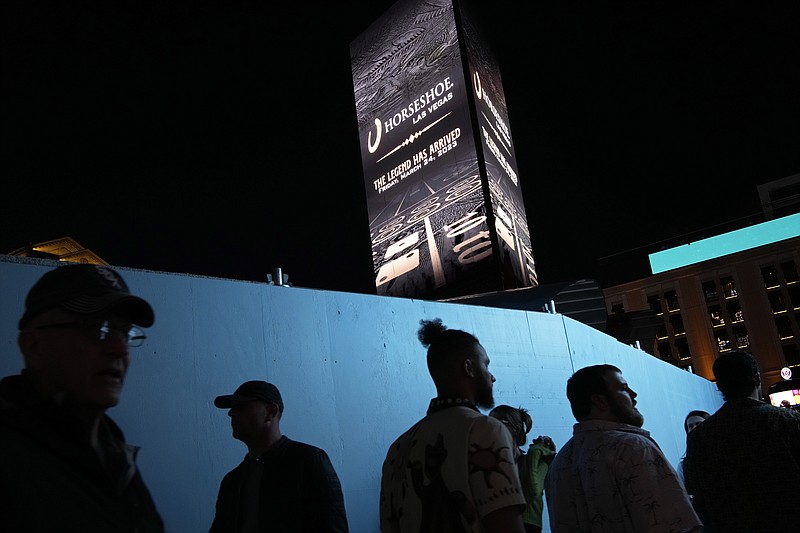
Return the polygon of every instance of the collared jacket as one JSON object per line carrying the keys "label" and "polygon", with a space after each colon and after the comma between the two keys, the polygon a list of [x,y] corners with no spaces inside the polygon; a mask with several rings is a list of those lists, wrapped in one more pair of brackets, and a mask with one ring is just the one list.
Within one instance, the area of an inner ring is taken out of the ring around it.
{"label": "collared jacket", "polygon": [[101,462],[96,452],[78,431],[78,422],[51,400],[38,395],[24,374],[9,376],[0,380],[0,531],[19,533],[162,533],[164,529],[162,520],[134,461],[138,448],[126,444],[121,430],[109,417],[104,416],[99,427],[99,440],[107,461]]}
{"label": "collared jacket", "polygon": [[[257,505],[258,523],[256,530],[260,533],[348,533],[348,526],[341,484],[327,453],[320,448],[283,437],[256,460],[260,463],[259,498]],[[246,456],[242,463],[225,475],[220,484],[215,514],[210,533],[241,533],[244,517],[243,507],[249,460]]]}

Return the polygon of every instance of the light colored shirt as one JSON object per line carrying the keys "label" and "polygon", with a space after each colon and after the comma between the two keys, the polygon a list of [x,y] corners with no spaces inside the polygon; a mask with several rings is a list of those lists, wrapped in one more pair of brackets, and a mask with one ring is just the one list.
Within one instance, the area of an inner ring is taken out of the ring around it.
{"label": "light colored shirt", "polygon": [[677,474],[647,430],[626,424],[597,420],[587,420],[574,425],[573,436],[555,456],[545,480],[545,491],[552,533],[657,533],[699,531],[702,525]]}
{"label": "light colored shirt", "polygon": [[437,407],[434,400],[426,416],[402,435],[390,446],[383,464],[380,501],[380,530],[385,533],[418,533],[422,531],[462,531],[466,533],[481,533],[481,518],[500,508],[517,505],[521,507],[525,503],[513,454],[515,448],[510,433],[499,420],[482,414],[474,407],[458,405]]}

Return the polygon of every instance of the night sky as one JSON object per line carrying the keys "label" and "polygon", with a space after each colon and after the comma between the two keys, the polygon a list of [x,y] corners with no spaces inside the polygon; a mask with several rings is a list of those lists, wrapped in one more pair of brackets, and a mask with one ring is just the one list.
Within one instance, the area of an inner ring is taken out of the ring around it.
{"label": "night sky", "polygon": [[[2,107],[0,144],[3,184],[0,254],[31,244],[69,236],[113,265],[257,281],[280,266],[296,286],[371,294],[375,292],[348,44],[394,2],[128,2],[8,0],[2,8]],[[761,211],[756,185],[800,173],[800,4],[796,1],[711,1],[684,3],[661,1],[526,2],[494,0],[480,3],[481,21],[500,64],[540,284],[591,277],[606,285],[623,280],[621,270],[611,264],[642,256],[663,243],[695,239],[709,231],[747,225]]]}

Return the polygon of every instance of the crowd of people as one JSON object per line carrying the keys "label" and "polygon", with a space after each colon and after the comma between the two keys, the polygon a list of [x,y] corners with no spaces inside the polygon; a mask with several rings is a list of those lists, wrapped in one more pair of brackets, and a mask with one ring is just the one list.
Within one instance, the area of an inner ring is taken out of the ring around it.
{"label": "crowd of people", "polygon": [[[382,463],[379,502],[380,531],[384,533],[541,533],[546,509],[550,530],[555,533],[614,532],[711,532],[794,531],[797,519],[785,508],[786,489],[800,486],[800,412],[763,403],[759,368],[751,353],[735,350],[719,356],[712,367],[724,404],[715,414],[693,409],[685,417],[686,452],[675,469],[644,425],[634,391],[618,367],[605,363],[578,368],[566,382],[566,396],[575,419],[572,437],[558,449],[550,436],[538,435],[525,449],[534,421],[528,408],[495,403],[489,353],[474,334],[445,326],[440,319],[422,319],[417,335],[427,354],[427,368],[437,391],[425,415],[392,442]],[[137,447],[127,443],[122,430],[105,412],[119,402],[132,348],[142,345],[156,317],[150,303],[131,293],[120,273],[106,266],[71,264],[47,271],[28,292],[19,325],[18,345],[25,364],[20,374],[0,379],[0,531],[17,533],[84,532],[164,533],[164,522],[136,464]],[[233,437],[246,445],[245,457],[220,482],[211,533],[347,533],[348,522],[341,482],[325,450],[290,438],[279,429],[285,406],[278,386],[260,379],[244,382],[232,393],[215,397],[214,406],[228,411]]]}

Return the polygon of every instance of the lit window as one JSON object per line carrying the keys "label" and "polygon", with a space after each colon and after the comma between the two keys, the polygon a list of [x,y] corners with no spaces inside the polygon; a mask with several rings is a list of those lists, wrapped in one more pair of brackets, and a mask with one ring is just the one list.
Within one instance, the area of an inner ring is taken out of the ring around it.
{"label": "lit window", "polygon": [[768,295],[769,300],[772,310],[773,314],[779,314],[786,313],[786,308],[781,292],[773,292]]}
{"label": "lit window", "polygon": [[660,297],[657,293],[656,295],[651,295],[647,297],[647,301],[650,309],[659,315],[663,314]]}
{"label": "lit window", "polygon": [[800,310],[800,285],[797,286],[793,286],[788,288],[787,289],[788,294],[791,301],[791,305],[794,310]]}
{"label": "lit window", "polygon": [[679,359],[684,360],[692,358],[690,353],[688,342],[686,338],[682,338],[675,341],[675,346],[677,354]]}
{"label": "lit window", "polygon": [[777,274],[777,269],[771,265],[766,267],[761,268],[761,273],[764,280],[765,287],[768,289],[779,287],[780,285]]}
{"label": "lit window", "polygon": [[728,276],[720,279],[720,283],[722,287],[722,291],[725,298],[732,298],[738,295],[735,282],[732,277]]}
{"label": "lit window", "polygon": [[778,333],[781,340],[785,340],[790,339],[794,337],[789,319],[787,316],[781,316],[775,318],[775,322]]}
{"label": "lit window", "polygon": [[742,325],[737,327],[733,328],[733,333],[736,340],[736,346],[739,348],[745,348],[749,346],[749,336],[747,330]]}
{"label": "lit window", "polygon": [[722,314],[721,309],[719,305],[716,305],[708,307],[708,311],[711,322],[713,327],[717,327],[725,325],[725,320]]}
{"label": "lit window", "polygon": [[737,301],[732,301],[725,304],[731,321],[733,323],[743,322],[744,320],[743,313],[741,309],[740,303]]}
{"label": "lit window", "polygon": [[720,352],[730,350],[731,348],[730,344],[730,340],[726,331],[722,330],[715,333],[716,338],[718,346]]}
{"label": "lit window", "polygon": [[682,319],[681,315],[674,315],[669,317],[669,321],[671,326],[673,335],[681,335],[685,334],[685,328]]}
{"label": "lit window", "polygon": [[671,312],[680,310],[680,307],[676,291],[669,291],[664,293],[664,297],[666,304],[667,310]]}
{"label": "lit window", "polygon": [[797,283],[800,283],[800,274],[799,276],[796,264],[792,260],[781,262],[781,269],[783,273],[786,284],[789,285]]}
{"label": "lit window", "polygon": [[717,286],[714,280],[710,280],[703,283],[702,288],[705,297],[705,301],[708,302],[716,301],[718,298]]}

